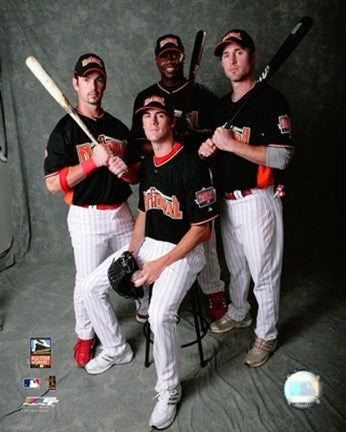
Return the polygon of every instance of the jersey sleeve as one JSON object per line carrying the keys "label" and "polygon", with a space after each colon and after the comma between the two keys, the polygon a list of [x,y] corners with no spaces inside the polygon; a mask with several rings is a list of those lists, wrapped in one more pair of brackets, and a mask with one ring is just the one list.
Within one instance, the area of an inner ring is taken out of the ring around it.
{"label": "jersey sleeve", "polygon": [[61,128],[57,126],[50,135],[46,149],[44,163],[44,169],[45,175],[51,174],[56,172],[65,167],[73,165],[73,148],[69,143],[68,138]]}
{"label": "jersey sleeve", "polygon": [[292,123],[289,105],[285,97],[279,93],[274,93],[272,100],[268,105],[270,108],[267,113],[267,118],[264,119],[265,128],[264,135],[265,144],[276,147],[282,147],[293,148],[294,144],[292,138]]}
{"label": "jersey sleeve", "polygon": [[186,201],[186,215],[191,225],[196,225],[205,223],[217,217],[216,200],[216,192],[212,185],[210,173],[208,168],[204,161],[200,161],[196,158],[195,160],[194,169],[191,169],[191,164],[189,164],[189,178],[187,186]]}

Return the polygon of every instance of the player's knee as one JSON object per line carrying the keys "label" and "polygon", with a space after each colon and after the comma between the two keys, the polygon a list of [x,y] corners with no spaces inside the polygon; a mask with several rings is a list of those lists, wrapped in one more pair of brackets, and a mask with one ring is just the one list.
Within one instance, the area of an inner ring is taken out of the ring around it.
{"label": "player's knee", "polygon": [[176,324],[178,319],[177,314],[173,312],[163,308],[157,309],[149,307],[149,320],[150,326],[154,334],[156,329],[164,327],[165,325]]}

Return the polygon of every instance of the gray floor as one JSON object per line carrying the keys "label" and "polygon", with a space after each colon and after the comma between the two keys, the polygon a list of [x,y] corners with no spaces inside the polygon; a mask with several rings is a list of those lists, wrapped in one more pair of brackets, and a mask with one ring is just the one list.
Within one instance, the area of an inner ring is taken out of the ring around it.
{"label": "gray floor", "polygon": [[[200,368],[197,347],[193,346],[182,350],[182,381],[184,395],[176,420],[169,430],[173,431],[196,432],[309,431],[345,431],[345,388],[343,384],[345,353],[344,342],[346,313],[345,302],[335,289],[335,280],[330,277],[331,269],[327,266],[310,267],[301,262],[293,266],[287,261],[283,278],[280,327],[280,346],[267,364],[257,369],[247,368],[243,362],[244,356],[251,343],[253,335],[252,329],[235,330],[222,336],[207,334],[203,342],[208,364],[204,369]],[[134,361],[128,365],[114,367],[105,374],[94,377],[74,366],[72,350],[75,339],[71,287],[73,279],[73,267],[70,262],[41,264],[29,254],[23,262],[1,273],[1,382],[1,431],[26,432],[36,431],[51,432],[123,432],[149,431],[148,422],[153,405],[155,370],[153,365],[147,370],[144,366],[144,338],[141,325],[134,320],[134,306],[131,301],[112,296],[114,306],[126,335],[136,354]],[[306,410],[293,409],[286,403],[283,393],[284,377],[298,369],[308,369],[320,375],[323,388],[320,404]],[[52,369],[29,369],[29,337],[52,337]],[[46,410],[22,409],[22,404],[26,396],[44,395],[55,396],[60,400],[56,406]],[[184,341],[194,336],[189,313],[184,309],[179,327]],[[40,389],[23,389],[22,379],[29,376],[40,377],[43,383]],[[57,375],[57,390],[47,392],[48,375]],[[253,314],[256,308],[252,298]],[[182,309],[189,308],[184,303]]]}

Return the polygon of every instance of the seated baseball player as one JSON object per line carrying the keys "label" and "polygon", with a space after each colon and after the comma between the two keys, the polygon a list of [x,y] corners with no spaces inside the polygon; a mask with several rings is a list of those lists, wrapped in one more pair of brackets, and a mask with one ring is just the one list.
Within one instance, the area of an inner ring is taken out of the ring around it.
{"label": "seated baseball player", "polygon": [[86,371],[91,374],[101,374],[116,364],[123,364],[131,361],[133,357],[132,350],[124,338],[109,300],[110,287],[107,272],[114,258],[118,258],[126,249],[135,255],[141,270],[133,277],[135,286],[153,284],[152,294],[149,310],[149,321],[154,337],[153,355],[157,374],[156,390],[158,398],[150,419],[150,426],[163,429],[169,426],[174,420],[177,406],[182,396],[180,381],[180,343],[176,325],[179,306],[205,263],[204,249],[201,243],[207,239],[209,234],[209,224],[217,215],[215,208],[215,195],[210,179],[209,171],[202,160],[174,140],[172,130],[176,120],[163,97],[157,95],[147,96],[135,114],[141,116],[146,137],[151,141],[154,153],[146,156],[141,167],[140,194],[138,212],[130,244],[112,255],[106,260],[85,279],[83,289],[85,303],[91,322],[103,346],[103,351],[86,365]]}

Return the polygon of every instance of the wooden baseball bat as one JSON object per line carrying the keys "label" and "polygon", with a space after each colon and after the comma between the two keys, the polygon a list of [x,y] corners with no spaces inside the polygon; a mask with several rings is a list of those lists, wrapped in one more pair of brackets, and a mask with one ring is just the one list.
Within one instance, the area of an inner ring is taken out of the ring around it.
{"label": "wooden baseball bat", "polygon": [[25,61],[27,66],[48,92],[57,102],[73,119],[80,127],[85,133],[91,141],[94,146],[98,144],[97,140],[96,140],[78,114],[67,98],[51,77],[43,67],[39,61],[33,56],[29,56]]}

